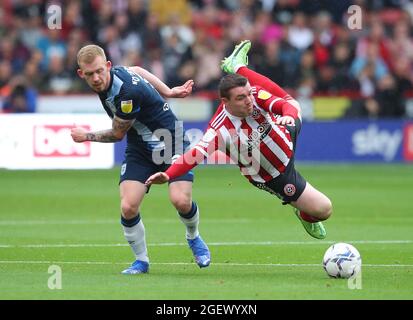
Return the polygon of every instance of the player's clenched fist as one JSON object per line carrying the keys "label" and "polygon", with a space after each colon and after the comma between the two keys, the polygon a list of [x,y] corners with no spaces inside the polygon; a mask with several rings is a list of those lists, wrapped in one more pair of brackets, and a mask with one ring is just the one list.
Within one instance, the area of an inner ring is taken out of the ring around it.
{"label": "player's clenched fist", "polygon": [[71,129],[71,135],[72,139],[76,142],[82,142],[87,141],[87,131],[83,128],[79,127],[75,127]]}

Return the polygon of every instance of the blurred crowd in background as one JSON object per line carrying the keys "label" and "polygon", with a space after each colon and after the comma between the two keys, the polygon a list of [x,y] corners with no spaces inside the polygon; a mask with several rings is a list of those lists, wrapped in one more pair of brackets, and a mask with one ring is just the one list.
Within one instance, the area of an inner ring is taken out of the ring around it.
{"label": "blurred crowd in background", "polygon": [[[405,117],[405,99],[413,94],[413,5],[407,0],[256,0],[71,0],[51,1],[29,0],[1,0],[0,9],[0,112],[35,112],[38,94],[62,94],[91,92],[77,74],[76,54],[82,46],[91,43],[101,45],[114,65],[138,65],[146,68],[172,87],[181,84],[188,79],[195,79],[195,94],[216,98],[218,81],[223,74],[219,67],[221,60],[231,52],[235,44],[244,39],[250,39],[253,45],[249,55],[249,66],[272,79],[295,96],[310,98],[314,95],[344,95],[352,97],[352,103],[345,113],[345,117]],[[49,29],[47,23],[49,6],[54,4],[62,7],[62,29]],[[362,13],[362,29],[350,29],[348,23],[350,5],[359,5]]]}

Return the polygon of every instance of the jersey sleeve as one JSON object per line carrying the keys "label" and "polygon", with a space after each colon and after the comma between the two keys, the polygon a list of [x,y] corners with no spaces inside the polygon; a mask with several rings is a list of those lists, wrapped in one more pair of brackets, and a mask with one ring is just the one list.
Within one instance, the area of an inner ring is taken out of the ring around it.
{"label": "jersey sleeve", "polygon": [[191,149],[181,156],[167,169],[166,174],[172,179],[176,178],[186,173],[193,168],[203,161],[218,148],[218,136],[215,130],[211,128],[208,128],[204,135],[195,147]]}
{"label": "jersey sleeve", "polygon": [[217,150],[218,150],[218,135],[215,129],[208,127],[207,131],[205,133],[201,139],[198,143],[194,148],[204,155],[204,159],[210,155]]}
{"label": "jersey sleeve", "polygon": [[298,112],[296,108],[292,105],[285,99],[280,97],[275,96],[268,91],[261,87],[257,86],[253,88],[253,94],[258,105],[266,111],[283,116],[289,116],[295,119],[298,117]]}
{"label": "jersey sleeve", "polygon": [[247,78],[252,86],[259,86],[266,89],[269,92],[273,95],[279,97],[289,100],[291,97],[287,92],[274,82],[267,77],[252,70],[245,66],[238,69],[237,73]]}

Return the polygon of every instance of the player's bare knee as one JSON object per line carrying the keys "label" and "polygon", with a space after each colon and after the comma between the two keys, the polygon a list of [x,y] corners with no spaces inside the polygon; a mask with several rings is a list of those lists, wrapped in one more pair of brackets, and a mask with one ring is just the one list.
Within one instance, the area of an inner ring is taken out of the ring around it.
{"label": "player's bare knee", "polygon": [[192,201],[186,197],[177,197],[172,199],[171,200],[172,204],[173,204],[177,211],[182,213],[186,213],[190,211],[192,206]]}
{"label": "player's bare knee", "polygon": [[332,204],[330,200],[328,199],[327,199],[320,205],[319,212],[319,219],[323,220],[327,220],[331,215],[332,213]]}
{"label": "player's bare knee", "polygon": [[121,207],[122,215],[124,218],[129,219],[133,218],[137,215],[138,211],[138,206],[131,203],[127,201],[122,201],[121,203]]}

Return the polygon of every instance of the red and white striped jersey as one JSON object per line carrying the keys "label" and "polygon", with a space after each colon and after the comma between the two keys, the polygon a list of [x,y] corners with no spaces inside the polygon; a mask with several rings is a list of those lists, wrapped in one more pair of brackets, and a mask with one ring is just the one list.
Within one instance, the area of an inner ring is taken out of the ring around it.
{"label": "red and white striped jersey", "polygon": [[[273,111],[281,109],[282,104],[286,104],[286,100],[273,96],[266,91],[258,87],[253,87],[253,92],[255,100],[252,114],[245,118],[237,117],[231,114],[226,110],[225,105],[221,104],[210,122],[207,130],[200,142],[194,147],[206,157],[218,150],[227,154],[240,168],[242,174],[251,181],[262,183],[269,181],[276,177],[285,170],[293,154],[293,143],[289,132],[286,127],[275,123],[277,116]],[[280,104],[277,109],[275,107],[278,102]]]}

